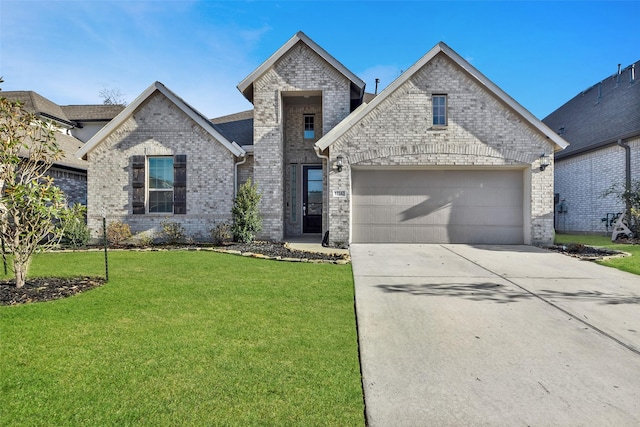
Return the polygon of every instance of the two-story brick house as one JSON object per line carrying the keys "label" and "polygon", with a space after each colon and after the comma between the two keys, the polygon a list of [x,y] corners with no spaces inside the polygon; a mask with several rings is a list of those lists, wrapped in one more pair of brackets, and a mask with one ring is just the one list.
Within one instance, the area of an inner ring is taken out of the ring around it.
{"label": "two-story brick house", "polygon": [[626,67],[618,66],[617,72],[581,92],[545,118],[543,122],[572,144],[567,149],[557,155],[555,173],[555,191],[557,195],[556,224],[557,230],[567,232],[601,233],[611,229],[610,224],[615,215],[626,210],[625,203],[607,191],[613,187],[618,191],[623,191],[627,184],[640,179],[640,81],[636,73],[640,71],[640,60]]}
{"label": "two-story brick house", "polygon": [[192,238],[205,238],[217,221],[228,221],[237,186],[251,177],[262,195],[263,238],[278,240],[300,235],[328,236],[331,245],[343,246],[353,242],[498,243],[551,243],[553,234],[553,155],[567,143],[543,124],[447,46],[441,42],[377,96],[365,103],[365,83],[303,33],[297,33],[237,86],[254,107],[252,111],[209,121],[161,83],[154,83],[76,154],[88,160],[89,226],[97,230],[103,211],[110,219],[128,222],[136,233],[157,228],[165,218],[182,223]]}

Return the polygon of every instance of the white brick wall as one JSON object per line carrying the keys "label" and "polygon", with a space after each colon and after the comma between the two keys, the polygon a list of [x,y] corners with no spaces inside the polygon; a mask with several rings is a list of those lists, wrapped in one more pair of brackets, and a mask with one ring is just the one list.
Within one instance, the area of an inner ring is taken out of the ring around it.
{"label": "white brick wall", "polygon": [[[88,154],[88,225],[98,238],[101,234],[103,208],[106,213],[108,222],[119,220],[128,223],[134,233],[152,230],[160,232],[160,222],[166,219],[182,223],[189,237],[199,239],[208,238],[210,229],[219,221],[230,221],[234,186],[234,156],[164,96],[156,92],[124,123]],[[158,214],[132,215],[132,175],[131,168],[133,155],[170,155],[187,154],[187,215]]]}
{"label": "white brick wall", "polygon": [[[350,104],[350,88],[348,79],[337,71],[301,41],[267,71],[254,82],[254,152],[255,160],[254,177],[262,196],[260,209],[263,219],[263,234],[259,237],[274,240],[282,240],[284,236],[285,212],[286,203],[285,196],[285,164],[284,151],[285,131],[284,127],[282,97],[283,92],[309,91],[322,91],[322,115],[321,120],[323,133],[327,132],[349,114]],[[302,155],[310,159],[315,155],[310,146],[308,152]],[[289,231],[294,232],[294,225],[290,224]],[[317,158],[310,163],[318,163]]]}
{"label": "white brick wall", "polygon": [[[605,218],[607,213],[615,213],[622,212],[625,208],[624,203],[612,195],[606,196],[602,195],[613,185],[623,191],[625,183],[625,149],[615,144],[601,149],[558,161],[556,165],[555,180],[555,192],[559,194],[560,200],[564,199],[567,207],[567,214],[556,214],[556,226],[558,230],[563,232],[596,233],[604,233],[607,229],[601,218]],[[627,142],[631,148],[632,181],[640,179],[640,138],[636,138]]]}
{"label": "white brick wall", "polygon": [[[535,244],[550,244],[553,239],[553,164],[543,172],[539,170],[539,157],[542,152],[552,153],[552,145],[537,130],[474,82],[444,55],[440,54],[427,64],[330,147],[332,164],[338,155],[344,156],[346,166],[341,173],[330,170],[330,237],[332,244],[349,241],[350,198],[333,198],[332,190],[346,190],[350,194],[350,166],[361,166],[459,167],[463,166],[484,167],[520,167],[525,175],[525,182],[530,182],[529,199],[525,200],[526,216],[530,231],[525,241]],[[433,129],[431,123],[431,94],[444,94],[448,95],[448,126],[444,129]]]}

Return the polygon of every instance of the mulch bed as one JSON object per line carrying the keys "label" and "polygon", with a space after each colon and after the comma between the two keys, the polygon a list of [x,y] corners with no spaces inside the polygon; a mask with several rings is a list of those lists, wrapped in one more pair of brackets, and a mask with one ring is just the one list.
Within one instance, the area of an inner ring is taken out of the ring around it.
{"label": "mulch bed", "polygon": [[29,278],[23,287],[19,289],[15,287],[15,280],[10,280],[0,281],[0,305],[13,305],[37,302],[49,301],[72,296],[79,293],[95,288],[104,284],[105,282],[104,278],[88,277],[77,277],[75,278]]}
{"label": "mulch bed", "polygon": [[586,260],[602,260],[602,259],[620,256],[625,256],[629,254],[619,251],[579,244],[570,244],[566,245],[554,245],[546,248],[566,255],[575,257]]}

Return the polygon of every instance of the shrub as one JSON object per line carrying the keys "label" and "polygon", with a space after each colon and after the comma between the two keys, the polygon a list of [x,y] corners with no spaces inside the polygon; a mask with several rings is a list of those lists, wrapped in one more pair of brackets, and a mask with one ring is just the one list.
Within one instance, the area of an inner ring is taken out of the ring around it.
{"label": "shrub", "polygon": [[244,243],[249,243],[253,241],[256,235],[262,228],[262,219],[259,213],[258,206],[261,196],[257,191],[256,185],[251,183],[251,178],[239,188],[232,210],[233,223],[232,228],[233,235],[235,240]]}
{"label": "shrub", "polygon": [[186,236],[184,227],[180,223],[166,220],[161,222],[162,234],[168,243],[177,243],[185,240]]}
{"label": "shrub", "polygon": [[148,231],[150,232],[145,232],[138,235],[137,244],[142,247],[148,247],[152,245],[154,241],[155,236],[153,231]]}
{"label": "shrub", "polygon": [[223,222],[215,226],[211,231],[211,239],[215,245],[219,245],[223,244],[232,238],[231,227],[227,222]]}
{"label": "shrub", "polygon": [[120,221],[115,221],[108,224],[106,232],[107,234],[107,239],[108,243],[114,245],[118,246],[122,244],[125,240],[129,239],[132,235],[129,225]]}
{"label": "shrub", "polygon": [[69,208],[69,212],[62,222],[62,226],[64,230],[63,238],[62,240],[64,244],[75,249],[86,246],[90,239],[90,231],[86,223],[86,207],[76,203]]}

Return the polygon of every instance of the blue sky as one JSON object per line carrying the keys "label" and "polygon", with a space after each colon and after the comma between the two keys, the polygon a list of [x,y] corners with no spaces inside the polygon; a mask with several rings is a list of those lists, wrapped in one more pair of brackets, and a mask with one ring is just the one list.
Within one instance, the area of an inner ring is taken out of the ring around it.
{"label": "blue sky", "polygon": [[237,84],[297,32],[301,30],[367,83],[367,90],[373,93],[375,77],[380,78],[382,89],[440,41],[446,43],[536,116],[542,118],[585,89],[616,72],[617,64],[628,65],[640,59],[640,1],[484,2],[290,1],[61,1],[1,0],[0,5],[0,75],[4,77],[3,90],[33,90],[61,105],[102,103],[99,93],[102,89],[119,89],[129,103],[157,79],[207,116],[215,117],[252,108],[236,88]]}

